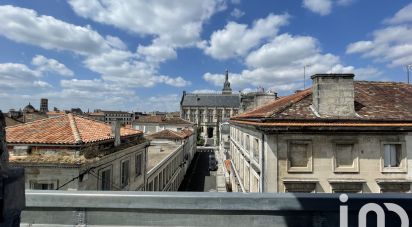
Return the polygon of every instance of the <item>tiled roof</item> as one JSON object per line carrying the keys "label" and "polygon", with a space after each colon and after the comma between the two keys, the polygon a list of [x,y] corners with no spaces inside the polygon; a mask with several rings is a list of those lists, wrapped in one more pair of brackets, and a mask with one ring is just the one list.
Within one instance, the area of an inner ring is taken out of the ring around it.
{"label": "tiled roof", "polygon": [[20,122],[12,118],[5,116],[6,127],[7,126],[12,126],[20,124],[22,124],[22,122]]}
{"label": "tiled roof", "polygon": [[235,108],[239,108],[240,106],[240,96],[237,94],[226,95],[220,94],[186,94],[182,97],[181,106],[186,107],[186,106],[191,107],[218,107]]}
{"label": "tiled roof", "polygon": [[186,129],[179,132],[177,132],[172,130],[166,129],[155,133],[154,133],[149,136],[147,136],[151,139],[171,139],[175,140],[184,139],[192,135],[194,133],[191,131]]}
{"label": "tiled roof", "polygon": [[181,124],[188,125],[192,125],[192,123],[183,119],[179,117],[169,117],[161,116],[155,115],[157,116],[141,116],[133,122],[136,123],[145,123],[164,124],[168,124],[177,125]]}
{"label": "tiled roof", "polygon": [[[49,118],[18,125],[5,128],[7,134],[6,139],[8,143],[31,144],[60,144],[73,145],[114,139],[111,135],[111,125],[84,117],[72,114],[65,114],[63,115]],[[134,129],[129,129],[122,127],[121,132],[122,137],[142,134],[142,132]]]}
{"label": "tiled roof", "polygon": [[[252,119],[263,121],[269,121],[275,124],[279,123],[283,125],[287,122],[291,123],[299,121],[301,126],[303,121],[309,121],[311,125],[315,122],[321,122],[333,120],[343,122],[347,125],[350,123],[355,125],[361,122],[371,123],[372,122],[379,122],[380,125],[385,122],[408,121],[412,122],[412,86],[404,83],[386,82],[358,81],[354,81],[355,101],[355,106],[356,116],[335,119],[337,117],[319,117],[311,110],[312,100],[312,90],[308,89],[296,93],[273,101],[255,109],[236,116],[231,120],[244,121],[252,121]],[[332,125],[329,121],[328,125]]]}

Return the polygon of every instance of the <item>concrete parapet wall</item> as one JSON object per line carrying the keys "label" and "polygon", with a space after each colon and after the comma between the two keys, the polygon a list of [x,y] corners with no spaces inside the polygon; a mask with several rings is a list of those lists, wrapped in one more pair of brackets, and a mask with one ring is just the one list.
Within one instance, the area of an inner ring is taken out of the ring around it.
{"label": "concrete parapet wall", "polygon": [[[339,226],[339,206],[346,205],[349,211],[348,226],[357,226],[358,214],[363,205],[372,202],[384,207],[383,203],[394,203],[402,207],[408,215],[412,217],[411,196],[406,194],[349,194],[349,200],[345,203],[340,202],[338,194],[257,194],[235,193],[164,193],[132,192],[92,192],[26,191],[27,208],[22,215],[22,226],[174,226],[286,226],[290,227],[297,226]],[[394,212],[385,211],[387,226],[400,226],[400,220]],[[368,225],[376,226],[376,215],[368,215]]]}

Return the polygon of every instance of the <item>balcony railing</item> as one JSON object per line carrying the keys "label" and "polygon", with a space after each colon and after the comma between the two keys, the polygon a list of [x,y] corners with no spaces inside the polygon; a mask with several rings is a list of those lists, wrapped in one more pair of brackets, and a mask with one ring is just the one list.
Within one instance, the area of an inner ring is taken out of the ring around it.
{"label": "balcony railing", "polygon": [[[341,206],[346,206],[348,210],[348,226],[357,226],[360,208],[368,203],[375,203],[385,211],[387,226],[400,226],[401,218],[394,212],[389,210],[387,203],[393,203],[402,207],[410,218],[412,213],[412,197],[408,194],[350,194],[347,201],[341,202],[338,194],[291,194],[287,193],[277,194],[214,193],[130,192],[56,191],[26,191],[27,208],[22,213],[22,226],[139,226],[289,226],[339,226]],[[376,215],[368,215],[368,226],[376,226]]]}

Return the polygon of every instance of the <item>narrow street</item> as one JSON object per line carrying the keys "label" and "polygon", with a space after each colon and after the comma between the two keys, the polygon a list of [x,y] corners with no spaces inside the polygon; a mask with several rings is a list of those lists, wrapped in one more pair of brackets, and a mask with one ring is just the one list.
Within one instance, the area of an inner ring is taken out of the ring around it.
{"label": "narrow street", "polygon": [[196,153],[191,164],[183,181],[179,188],[179,191],[188,191],[203,192],[216,191],[216,171],[209,171],[209,155],[213,153],[213,150],[207,151],[202,151]]}

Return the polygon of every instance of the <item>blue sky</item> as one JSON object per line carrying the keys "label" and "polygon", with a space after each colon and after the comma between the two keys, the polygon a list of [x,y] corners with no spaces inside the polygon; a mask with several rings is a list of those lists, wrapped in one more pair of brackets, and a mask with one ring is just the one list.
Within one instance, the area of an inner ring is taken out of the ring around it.
{"label": "blue sky", "polygon": [[387,1],[357,0],[258,0],[254,1],[236,0],[191,0],[169,1],[161,0],[131,1],[87,0],[9,1],[1,1],[0,13],[0,109],[21,108],[29,102],[38,107],[40,97],[48,98],[50,107],[65,109],[76,107],[93,110],[97,108],[132,111],[177,110],[182,92],[216,92],[222,89],[225,68],[230,71],[230,79],[234,90],[244,92],[253,91],[259,86],[286,95],[303,88],[303,67],[307,65],[308,75],[316,73],[355,73],[358,80],[375,80],[406,81],[405,65],[412,64],[412,4],[407,0]]}

